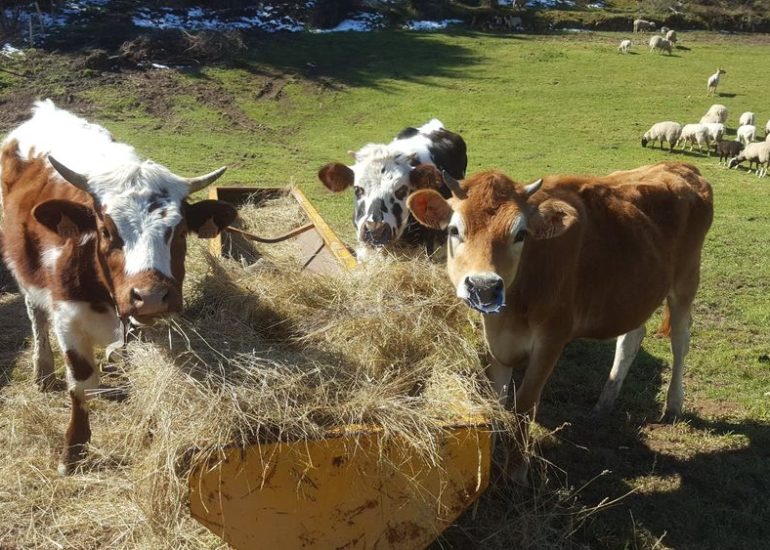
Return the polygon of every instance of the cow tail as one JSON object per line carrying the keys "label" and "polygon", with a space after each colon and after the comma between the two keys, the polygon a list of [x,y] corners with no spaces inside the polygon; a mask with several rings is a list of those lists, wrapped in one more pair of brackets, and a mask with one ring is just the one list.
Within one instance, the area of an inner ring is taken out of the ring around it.
{"label": "cow tail", "polygon": [[671,335],[670,309],[667,300],[664,304],[663,316],[661,324],[658,330],[658,334],[663,336],[670,337]]}

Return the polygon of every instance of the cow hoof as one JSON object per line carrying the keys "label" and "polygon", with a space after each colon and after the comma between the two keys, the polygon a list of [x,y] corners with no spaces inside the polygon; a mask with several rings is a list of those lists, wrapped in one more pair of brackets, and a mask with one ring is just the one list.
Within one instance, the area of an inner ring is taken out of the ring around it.
{"label": "cow hoof", "polygon": [[58,475],[67,476],[74,474],[78,468],[82,465],[87,455],[86,445],[74,445],[63,450],[60,461],[57,467]]}
{"label": "cow hoof", "polygon": [[609,411],[608,408],[597,405],[588,413],[588,420],[592,422],[603,422],[607,419]]}
{"label": "cow hoof", "polygon": [[666,411],[660,418],[659,422],[665,424],[674,424],[681,418],[681,413],[674,411]]}

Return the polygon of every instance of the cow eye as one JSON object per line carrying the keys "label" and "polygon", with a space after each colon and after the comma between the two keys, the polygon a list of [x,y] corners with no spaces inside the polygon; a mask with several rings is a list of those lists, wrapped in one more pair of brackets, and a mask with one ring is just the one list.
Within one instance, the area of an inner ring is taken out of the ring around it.
{"label": "cow eye", "polygon": [[397,191],[396,189],[395,195],[398,200],[403,200],[406,196],[408,191],[408,187],[406,185],[402,185]]}
{"label": "cow eye", "polygon": [[111,240],[111,237],[109,232],[106,228],[102,227],[101,230],[101,235],[104,239],[108,240]]}
{"label": "cow eye", "polygon": [[354,190],[355,195],[357,198],[361,198],[364,194],[364,190],[362,187],[356,186],[355,185]]}
{"label": "cow eye", "polygon": [[514,243],[517,243],[522,241],[526,238],[527,234],[528,234],[526,229],[520,229],[516,234],[514,238]]}
{"label": "cow eye", "polygon": [[450,237],[457,238],[459,239],[460,235],[458,227],[454,226],[449,226],[448,229],[448,233]]}

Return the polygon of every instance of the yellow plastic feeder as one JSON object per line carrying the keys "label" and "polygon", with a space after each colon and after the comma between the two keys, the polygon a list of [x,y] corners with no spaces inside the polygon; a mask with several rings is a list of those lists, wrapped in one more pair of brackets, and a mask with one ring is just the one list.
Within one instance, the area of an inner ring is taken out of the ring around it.
{"label": "yellow plastic feeder", "polygon": [[[446,423],[437,435],[437,463],[432,463],[398,436],[387,437],[377,427],[351,426],[332,432],[323,439],[232,446],[194,463],[189,479],[191,513],[193,517],[236,549],[287,550],[305,548],[337,549],[416,549],[426,547],[484,492],[488,485],[491,460],[491,428],[483,418],[469,417],[460,422]],[[313,230],[303,233],[308,242],[309,268],[325,273],[354,268],[356,260],[300,192],[293,188],[292,193],[313,225]],[[285,190],[243,188],[214,188],[209,196],[237,204],[256,192],[268,198]],[[231,244],[216,240],[213,246],[213,252],[221,252]]]}

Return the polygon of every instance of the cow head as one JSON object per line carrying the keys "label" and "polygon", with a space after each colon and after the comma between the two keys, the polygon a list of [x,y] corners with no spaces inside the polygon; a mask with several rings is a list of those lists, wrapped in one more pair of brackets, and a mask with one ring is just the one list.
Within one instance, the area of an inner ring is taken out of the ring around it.
{"label": "cow head", "polygon": [[518,185],[500,172],[481,172],[460,184],[445,173],[444,178],[454,195],[447,200],[433,190],[417,191],[409,197],[408,206],[418,222],[432,228],[446,229],[448,233],[447,267],[450,279],[455,286],[458,297],[463,299],[474,309],[486,314],[499,312],[505,305],[506,291],[515,280],[525,243],[529,239],[548,239],[560,235],[577,221],[577,212],[573,207],[561,200],[549,198],[539,201],[533,200],[533,196],[542,185],[542,179],[524,187]]}
{"label": "cow head", "polygon": [[185,273],[186,236],[190,231],[202,238],[213,238],[236,218],[237,213],[231,205],[220,201],[206,200],[191,204],[186,201],[188,195],[209,185],[223,174],[225,167],[200,177],[188,179],[177,176],[161,165],[146,160],[130,172],[87,177],[73,171],[49,156],[50,163],[64,180],[86,192],[93,201],[92,207],[71,201],[57,200],[41,203],[35,208],[34,215],[39,222],[63,238],[78,237],[82,244],[95,238],[99,263],[106,279],[120,318],[132,318],[142,324],[159,315],[182,311],[182,285]]}
{"label": "cow head", "polygon": [[419,165],[415,155],[407,155],[393,151],[389,146],[369,144],[355,154],[355,165],[349,166],[339,163],[329,163],[319,170],[318,177],[327,188],[335,192],[340,192],[353,187],[355,201],[353,219],[358,241],[366,246],[384,247],[398,240],[406,228],[409,214],[406,205],[407,196],[416,189],[429,188],[439,189],[441,185],[441,178],[436,176],[435,168],[430,164]]}

